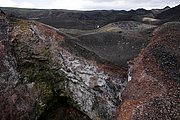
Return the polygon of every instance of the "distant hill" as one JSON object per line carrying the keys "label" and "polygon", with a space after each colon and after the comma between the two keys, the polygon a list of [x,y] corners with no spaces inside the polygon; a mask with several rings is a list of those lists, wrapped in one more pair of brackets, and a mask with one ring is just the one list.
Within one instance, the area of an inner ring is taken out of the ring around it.
{"label": "distant hill", "polygon": [[179,5],[175,7],[174,7],[163,12],[159,14],[158,14],[156,18],[159,19],[163,20],[164,21],[180,21],[180,5]]}
{"label": "distant hill", "polygon": [[109,23],[121,20],[129,20],[131,17],[128,13],[127,11],[120,11],[108,10],[110,11],[105,10],[87,11],[78,11],[68,10],[54,9],[50,10],[50,9],[45,10],[41,9],[30,9],[12,8],[1,8],[4,12],[10,15],[16,16],[17,17],[30,19],[34,19],[57,28],[64,28],[87,29],[95,29],[97,25],[102,26],[103,26]]}
{"label": "distant hill", "polygon": [[147,17],[154,18],[155,13],[154,13],[150,10],[140,9],[127,11],[121,10],[104,10],[84,11],[67,10],[57,9],[34,9],[14,8],[0,8],[1,9],[7,14],[10,15],[15,16],[20,18],[33,19],[52,26],[58,28],[78,29],[85,29],[83,30],[93,29],[97,28],[97,26],[101,27],[108,24],[113,22],[124,21],[137,21],[141,22],[143,17]]}

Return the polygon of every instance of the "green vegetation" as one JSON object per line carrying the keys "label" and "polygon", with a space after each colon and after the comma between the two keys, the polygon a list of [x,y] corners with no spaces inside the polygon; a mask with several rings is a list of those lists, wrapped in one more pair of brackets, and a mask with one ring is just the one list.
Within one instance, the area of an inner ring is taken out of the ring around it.
{"label": "green vegetation", "polygon": [[55,106],[54,105],[57,101],[59,92],[61,92],[59,88],[57,83],[61,82],[62,81],[67,80],[66,76],[67,75],[62,72],[56,69],[51,69],[49,63],[51,62],[47,61],[41,61],[36,59],[33,59],[29,60],[23,60],[19,66],[19,70],[23,76],[23,78],[27,78],[28,82],[35,82],[37,86],[40,90],[41,94],[38,102],[36,106],[35,110],[38,116],[40,116],[43,112],[51,107]]}
{"label": "green vegetation", "polygon": [[[62,81],[62,83],[67,80],[68,80],[67,75],[58,68],[52,68],[51,62],[49,58],[41,60],[42,59],[31,57],[27,58],[29,59],[25,59],[19,58],[18,61],[18,70],[21,74],[23,79],[21,84],[25,83],[26,82],[35,82],[36,85],[40,91],[40,97],[39,97],[34,109],[37,117],[43,117],[43,116],[48,114],[47,111],[55,110],[58,107],[65,104],[79,109],[78,104],[72,99],[70,94],[68,91],[64,91],[63,86],[59,86]],[[43,54],[49,56],[49,50],[50,49],[46,48]],[[63,94],[63,96],[60,96],[60,94]]]}
{"label": "green vegetation", "polygon": [[[36,38],[32,38],[32,34],[33,34],[30,30],[30,28],[31,22],[24,20],[14,19],[13,22],[14,31],[13,32],[16,36],[17,43],[13,45],[14,47],[14,54],[15,54],[18,66],[17,69],[21,76],[21,81],[17,84],[21,84],[34,82],[38,89],[40,93],[38,100],[35,106],[34,110],[36,114],[36,117],[40,117],[47,114],[46,113],[47,111],[55,109],[63,104],[66,104],[78,108],[78,104],[69,96],[71,96],[69,92],[68,91],[64,91],[64,86],[60,84],[69,79],[65,76],[67,76],[64,72],[60,70],[61,66],[61,65],[54,67],[52,67],[51,54],[51,50],[50,52],[49,46],[47,46],[43,48],[39,48],[39,54],[35,54],[34,48],[32,46],[37,44],[31,42],[31,46],[29,45],[29,41],[33,39],[38,39]],[[63,97],[59,95],[63,93]],[[18,36],[15,34],[18,33]]]}

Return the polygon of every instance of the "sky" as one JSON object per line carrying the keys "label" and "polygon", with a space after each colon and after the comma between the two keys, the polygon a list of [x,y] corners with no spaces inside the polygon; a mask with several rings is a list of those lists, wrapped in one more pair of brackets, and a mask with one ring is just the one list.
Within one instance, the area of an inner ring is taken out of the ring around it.
{"label": "sky", "polygon": [[163,7],[168,6],[172,7],[177,5],[180,4],[180,1],[178,0],[0,0],[0,6],[3,7],[11,7],[28,8],[32,8],[51,9],[60,9],[79,10],[113,10],[111,9],[118,10],[126,10],[142,8],[148,9],[161,8],[165,8]]}

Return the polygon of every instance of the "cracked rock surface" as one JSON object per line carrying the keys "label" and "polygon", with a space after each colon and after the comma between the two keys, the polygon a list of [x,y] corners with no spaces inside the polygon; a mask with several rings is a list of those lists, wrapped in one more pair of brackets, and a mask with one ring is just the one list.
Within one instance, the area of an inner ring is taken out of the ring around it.
{"label": "cracked rock surface", "polygon": [[[27,119],[43,119],[48,117],[51,118],[52,111],[60,111],[64,119],[67,117],[72,117],[66,113],[72,113],[72,116],[75,115],[77,119],[100,119],[109,120],[113,118],[121,100],[121,93],[126,83],[126,71],[118,67],[114,67],[104,64],[98,63],[93,60],[88,60],[73,53],[67,49],[67,42],[66,36],[56,30],[56,29],[38,22],[16,19],[12,19],[8,20],[5,16],[0,22],[2,36],[0,46],[1,64],[0,73],[1,91],[0,98],[1,104],[0,108],[2,112],[0,114],[4,120],[8,119],[12,120]],[[51,114],[44,115],[48,110]]]}

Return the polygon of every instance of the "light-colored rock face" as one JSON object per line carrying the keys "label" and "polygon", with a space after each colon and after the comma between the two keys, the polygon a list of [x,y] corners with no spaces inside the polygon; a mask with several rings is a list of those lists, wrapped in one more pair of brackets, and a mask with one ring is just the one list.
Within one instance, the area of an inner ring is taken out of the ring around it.
{"label": "light-colored rock face", "polygon": [[73,98],[79,105],[81,109],[82,110],[86,112],[91,118],[111,119],[114,114],[115,111],[120,102],[121,96],[121,91],[125,83],[123,83],[121,78],[117,77],[114,77],[109,74],[104,72],[104,71],[98,69],[97,65],[90,62],[91,61],[86,61],[80,58],[75,57],[64,53],[65,54],[62,54],[66,68],[65,69],[61,68],[67,75],[69,79],[66,84],[66,89],[72,94]]}
{"label": "light-colored rock face", "polygon": [[[74,102],[70,104],[84,113],[94,120],[98,119],[109,120],[113,118],[116,110],[121,101],[121,94],[127,80],[118,74],[122,71],[121,70],[111,67],[118,72],[111,72],[111,70],[104,69],[102,64],[98,64],[92,60],[87,60],[72,53],[66,50],[64,45],[65,37],[55,29],[40,23],[21,20],[17,20],[13,26],[13,28],[9,35],[6,39],[8,44],[0,43],[0,55],[1,59],[0,78],[1,89],[0,101],[4,102],[0,107],[3,111],[0,115],[6,120],[8,115],[12,115],[9,119],[37,119],[48,107],[48,101],[52,100],[54,95],[61,97],[67,97]],[[3,109],[4,105],[8,113],[7,115]],[[14,104],[14,108],[10,106]],[[13,113],[9,112],[13,109]],[[9,49],[4,49],[9,46]],[[8,99],[7,103],[4,103]]]}
{"label": "light-colored rock face", "polygon": [[[46,40],[50,42],[51,44],[50,48],[52,52],[51,55],[51,59],[53,63],[57,63],[53,66],[51,67],[56,67],[62,65],[59,71],[63,71],[65,75],[66,73],[67,80],[57,83],[59,85],[59,89],[60,89],[64,88],[63,92],[59,95],[63,96],[65,94],[63,93],[68,93],[77,104],[79,106],[80,110],[87,114],[91,119],[112,119],[119,104],[120,104],[121,98],[121,94],[122,90],[125,85],[124,79],[119,77],[118,73],[113,73],[117,75],[113,75],[99,68],[95,61],[90,61],[83,59],[85,58],[75,56],[63,48],[62,47],[64,46],[59,46],[58,40],[50,37],[43,33],[42,32],[40,27],[45,27],[45,29],[47,29],[45,25],[39,24],[41,25],[37,25],[31,26],[31,28],[34,32],[34,34],[38,34],[40,40]],[[57,34],[53,34],[55,35],[50,35],[53,36],[60,36]],[[61,40],[62,42],[62,38],[60,38]]]}

